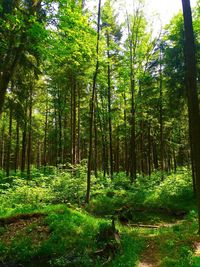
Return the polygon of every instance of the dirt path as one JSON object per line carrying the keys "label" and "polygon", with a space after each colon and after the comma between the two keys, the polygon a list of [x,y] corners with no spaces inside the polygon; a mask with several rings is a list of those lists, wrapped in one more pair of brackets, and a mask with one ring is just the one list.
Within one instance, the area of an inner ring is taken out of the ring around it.
{"label": "dirt path", "polygon": [[[158,244],[156,244],[154,236],[147,236],[147,243],[146,247],[143,252],[141,256],[141,258],[138,264],[138,267],[158,267],[160,263],[159,247]],[[165,223],[154,225],[148,225],[145,227],[145,225],[142,225],[138,227],[150,228],[154,229],[155,231],[160,229],[161,228],[170,228],[183,222],[183,220],[179,220],[173,223]],[[196,247],[197,247],[198,252],[200,253],[200,243],[198,243]]]}
{"label": "dirt path", "polygon": [[154,267],[154,265],[150,263],[146,262],[139,262],[139,263],[138,267]]}
{"label": "dirt path", "polygon": [[151,238],[149,242],[148,242],[146,247],[144,251],[141,256],[141,259],[138,265],[138,267],[153,267],[158,266],[158,255],[157,257],[158,252],[158,248],[152,237]]}
{"label": "dirt path", "polygon": [[195,242],[194,245],[195,249],[194,254],[196,256],[200,256],[200,242]]}

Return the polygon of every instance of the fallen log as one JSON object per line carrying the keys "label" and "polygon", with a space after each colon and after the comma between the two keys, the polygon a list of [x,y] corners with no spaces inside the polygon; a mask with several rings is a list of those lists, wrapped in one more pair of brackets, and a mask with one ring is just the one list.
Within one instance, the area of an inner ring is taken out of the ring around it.
{"label": "fallen log", "polygon": [[162,227],[163,226],[157,225],[152,225],[138,224],[127,224],[127,226],[132,227],[146,228],[157,229]]}
{"label": "fallen log", "polygon": [[134,227],[147,228],[158,229],[164,227],[172,227],[178,224],[179,223],[181,222],[175,222],[177,223],[162,224],[158,225],[154,225],[140,224],[137,223],[133,224],[127,224],[127,226]]}

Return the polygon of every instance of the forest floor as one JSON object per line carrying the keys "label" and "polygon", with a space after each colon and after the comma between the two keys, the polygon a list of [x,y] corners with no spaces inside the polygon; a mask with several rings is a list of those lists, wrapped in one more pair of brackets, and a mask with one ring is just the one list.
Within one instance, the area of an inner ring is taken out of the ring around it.
{"label": "forest floor", "polygon": [[[138,178],[138,184],[130,187],[128,181],[123,177],[117,177],[113,185],[102,185],[100,180],[91,196],[91,201],[89,205],[84,205],[73,200],[71,194],[69,199],[62,201],[67,189],[63,183],[63,175],[60,179],[62,183],[56,181],[53,186],[44,178],[42,184],[33,185],[26,182],[23,184],[19,177],[10,187],[5,189],[6,184],[2,182],[2,188],[0,214],[0,267],[42,267],[51,266],[98,267],[103,266],[114,267],[118,266],[127,267],[172,267],[196,267],[200,266],[200,238],[197,234],[197,217],[194,198],[192,192],[189,175],[184,173],[167,177],[164,182],[158,182],[159,175],[147,181],[143,178]],[[55,191],[47,191],[52,187]],[[71,192],[75,188],[69,188]]]}
{"label": "forest floor", "polygon": [[[107,255],[103,255],[107,252],[102,248],[96,248],[95,253],[99,251],[99,256],[106,266],[136,266],[141,267],[172,266],[172,264],[176,266],[200,266],[198,265],[189,265],[190,263],[187,257],[185,259],[186,265],[178,264],[179,259],[180,256],[184,258],[188,253],[188,249],[193,257],[199,258],[200,238],[195,235],[189,234],[189,230],[192,224],[189,220],[185,219],[168,218],[166,222],[161,216],[159,223],[157,222],[151,223],[146,220],[135,223],[131,222],[128,223],[116,222],[116,228],[119,229],[120,241],[123,247],[126,251],[120,252],[121,248],[116,252],[113,253],[114,246]],[[48,216],[57,216],[57,221],[68,213],[82,215],[81,211],[75,211],[72,209],[66,208],[66,204],[62,206],[54,206],[51,212],[47,211],[22,214],[18,214],[14,216],[0,219],[1,227],[1,242],[11,248],[10,252],[12,256],[12,248],[14,249],[14,253],[18,253],[20,258],[23,254],[24,261],[28,257],[29,251],[27,251],[27,237],[31,244],[31,248],[29,243],[29,249],[35,249],[39,247],[46,242],[48,243],[54,233],[57,229],[52,230],[51,226],[48,222]],[[21,262],[17,265],[13,265],[13,261],[6,261],[2,260],[1,266],[18,266],[31,267],[36,265],[42,267],[49,266],[51,252],[48,256],[42,253],[41,256],[33,257],[31,261]],[[132,245],[129,239],[130,248],[126,247],[127,244],[123,244],[130,234],[133,239],[136,234],[137,236],[136,241],[139,237],[138,252],[135,247],[137,245],[134,240]],[[74,260],[74,264],[68,262],[65,266],[81,266],[73,253],[71,256],[71,261]],[[68,224],[63,225],[63,230],[70,225],[68,217]],[[123,253],[125,257],[121,263],[119,260]],[[61,266],[63,265],[55,262],[52,266]],[[132,246],[134,256],[129,255]],[[14,239],[16,243],[16,248],[15,248],[12,243]],[[57,238],[61,238],[62,232],[57,235]],[[111,224],[108,218],[108,225]],[[103,242],[107,242],[106,237]],[[163,259],[165,259],[165,263],[163,265]],[[18,247],[18,252],[15,251]],[[96,220],[94,216],[92,219]],[[177,251],[181,249],[183,251]]]}

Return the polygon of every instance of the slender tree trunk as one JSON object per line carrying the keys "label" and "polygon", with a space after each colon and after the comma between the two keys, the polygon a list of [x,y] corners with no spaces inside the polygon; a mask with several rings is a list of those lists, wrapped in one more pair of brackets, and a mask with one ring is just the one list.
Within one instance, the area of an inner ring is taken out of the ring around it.
{"label": "slender tree trunk", "polygon": [[95,98],[96,110],[98,118],[98,120],[99,124],[101,133],[102,147],[102,168],[104,176],[105,177],[107,171],[107,167],[106,152],[106,137],[105,132],[103,128],[103,123],[102,123],[100,115],[98,111],[98,105],[97,94],[95,94]]}
{"label": "slender tree trunk", "polygon": [[43,159],[44,173],[46,172],[47,158],[47,138],[48,122],[48,111],[47,102],[46,105],[45,116],[45,120],[44,135],[44,150]]}
{"label": "slender tree trunk", "polygon": [[74,81],[74,85],[73,100],[73,165],[77,164],[76,163],[76,81]]}
{"label": "slender tree trunk", "polygon": [[136,139],[135,132],[135,105],[134,100],[135,82],[133,76],[133,71],[131,71],[131,129],[130,146],[130,174],[131,182],[133,182],[136,178],[136,146],[135,137]]}
{"label": "slender tree trunk", "polygon": [[189,125],[191,134],[191,146],[193,150],[192,156],[194,161],[196,173],[196,191],[198,211],[199,229],[200,233],[200,137],[200,118],[199,105],[197,87],[197,74],[195,46],[194,34],[193,30],[192,19],[191,9],[189,0],[182,0],[183,12],[184,19],[185,37],[185,52],[186,74],[186,86],[188,102]]}
{"label": "slender tree trunk", "polygon": [[98,166],[98,140],[97,125],[97,111],[95,107],[94,116],[94,173],[96,178],[98,176],[97,172]]}
{"label": "slender tree trunk", "polygon": [[21,162],[21,174],[23,174],[25,170],[26,160],[26,145],[27,141],[26,143],[27,135],[27,128],[26,130],[27,126],[25,122],[24,129],[22,135],[22,147]]}
{"label": "slender tree trunk", "polygon": [[80,129],[81,125],[79,124],[81,124],[81,120],[80,105],[80,88],[79,86],[77,91],[78,103],[78,120],[77,124],[78,122],[77,129],[77,154],[76,159],[77,157],[77,163],[79,164],[81,160],[81,136]]}
{"label": "slender tree trunk", "polygon": [[120,165],[120,146],[119,135],[117,132],[116,143],[116,153],[115,168],[115,172],[119,173]]}
{"label": "slender tree trunk", "polygon": [[[130,140],[129,165],[131,182],[133,182],[136,178],[136,165],[137,167],[136,160],[136,144],[135,137],[136,139],[135,132],[135,98],[134,100],[135,94],[135,79],[134,70],[133,63],[134,65],[133,58],[133,43],[131,34],[130,29],[130,25],[128,15],[127,13],[128,29],[129,40],[130,58],[130,81],[131,101],[131,116],[130,120],[131,130]],[[134,49],[135,51],[135,46]]]}
{"label": "slender tree trunk", "polygon": [[1,80],[0,78],[0,116],[3,111],[3,107],[5,100],[6,91],[8,86],[9,81],[9,77],[3,78],[3,76]]}
{"label": "slender tree trunk", "polygon": [[162,78],[163,80],[162,73],[162,64],[161,66],[162,55],[161,46],[160,49],[160,57],[159,62],[160,60],[159,76],[160,82],[159,80],[160,85],[159,90],[160,88],[160,106],[159,113],[160,119],[159,117],[160,123],[160,162],[161,178],[163,181],[164,169],[164,150],[163,133],[163,83]]}
{"label": "slender tree trunk", "polygon": [[27,156],[27,178],[30,179],[31,173],[31,169],[30,171],[31,165],[31,160],[32,144],[32,101],[33,96],[32,87],[34,85],[31,85],[30,95],[29,112],[29,116],[28,133],[28,139]]}
{"label": "slender tree trunk", "polygon": [[145,174],[144,161],[145,152],[144,154],[145,150],[144,152],[144,124],[143,120],[141,120],[140,125],[140,133],[141,131],[140,136],[140,147],[141,163],[141,170],[143,176]]}
{"label": "slender tree trunk", "polygon": [[148,175],[151,176],[151,126],[149,123],[148,128]]}
{"label": "slender tree trunk", "polygon": [[108,88],[108,111],[109,129],[109,145],[110,151],[109,149],[110,169],[110,174],[111,180],[113,177],[113,152],[112,135],[112,122],[111,105],[111,76],[110,59],[110,50],[109,52],[110,46],[110,40],[108,31],[106,35],[107,43],[107,59],[108,61],[107,66],[107,70]]}
{"label": "slender tree trunk", "polygon": [[71,77],[71,95],[70,104],[71,108],[70,111],[71,109],[70,119],[71,133],[70,131],[71,135],[71,150],[70,148],[71,152],[71,164],[74,165],[74,93],[75,95],[74,89],[75,89],[73,77]]}
{"label": "slender tree trunk", "polygon": [[11,149],[12,133],[12,115],[13,111],[12,106],[10,106],[10,110],[9,123],[9,132],[8,141],[7,150],[6,165],[6,176],[8,177],[10,173],[10,159]]}
{"label": "slender tree trunk", "polygon": [[63,163],[62,156],[62,116],[61,112],[62,114],[61,109],[63,107],[59,107],[58,116],[59,132],[59,163],[63,164],[61,163]]}
{"label": "slender tree trunk", "polygon": [[124,151],[125,155],[124,160],[124,169],[126,173],[127,176],[129,171],[128,167],[129,163],[128,165],[128,151],[127,136],[127,118],[126,105],[127,107],[126,95],[124,91],[124,126],[125,130],[124,143],[125,148]]}
{"label": "slender tree trunk", "polygon": [[52,157],[53,165],[54,163],[57,167],[59,163],[58,157],[59,159],[59,144],[58,127],[58,120],[57,109],[55,105],[54,110],[54,116],[55,120],[54,125],[55,132],[55,136],[52,141],[52,149],[53,149],[52,153]]}
{"label": "slender tree trunk", "polygon": [[175,150],[173,147],[173,157],[174,169],[174,173],[176,173],[177,169],[176,156]]}
{"label": "slender tree trunk", "polygon": [[17,172],[19,165],[19,123],[17,120],[16,125],[16,137],[15,152],[15,168],[14,166],[15,170],[15,174]]}
{"label": "slender tree trunk", "polygon": [[1,131],[1,166],[2,170],[4,169],[4,165],[5,151],[5,124],[3,123]]}
{"label": "slender tree trunk", "polygon": [[23,127],[22,140],[22,145],[21,160],[21,176],[24,173],[26,165],[26,158],[27,142],[27,101],[26,99],[25,108],[25,114],[26,118],[25,116],[24,121],[25,119]]}
{"label": "slender tree trunk", "polygon": [[157,171],[159,166],[158,165],[158,160],[157,149],[157,145],[153,139],[153,159],[154,167]]}
{"label": "slender tree trunk", "polygon": [[92,94],[90,106],[90,110],[89,135],[89,147],[88,162],[87,181],[87,188],[86,199],[86,203],[89,203],[90,199],[91,178],[91,170],[92,152],[93,134],[93,123],[94,115],[95,97],[96,87],[96,83],[99,67],[99,49],[100,31],[100,27],[101,9],[101,0],[99,0],[98,11],[97,33],[97,37],[96,54],[96,66],[93,78]]}
{"label": "slender tree trunk", "polygon": [[38,139],[37,150],[37,169],[40,169],[41,165],[41,144],[39,140]]}
{"label": "slender tree trunk", "polygon": [[[65,111],[64,118],[64,122],[63,129],[64,127],[63,136],[64,141],[63,148],[63,156],[64,162],[70,162],[70,155],[68,153],[69,149],[68,144],[68,134],[67,136],[68,131],[67,126],[68,128],[68,114],[66,110]],[[66,99],[65,101],[65,106],[66,104]]]}

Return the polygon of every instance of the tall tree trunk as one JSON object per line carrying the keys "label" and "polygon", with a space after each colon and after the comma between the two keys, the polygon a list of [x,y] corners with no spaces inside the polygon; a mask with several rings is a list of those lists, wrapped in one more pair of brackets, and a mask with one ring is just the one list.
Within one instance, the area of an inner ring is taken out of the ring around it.
{"label": "tall tree trunk", "polygon": [[90,105],[90,112],[89,131],[89,146],[88,161],[87,180],[87,186],[86,199],[86,203],[89,203],[90,199],[91,178],[91,171],[92,153],[93,134],[93,129],[94,111],[95,101],[96,83],[98,73],[99,65],[99,49],[100,31],[100,27],[101,9],[101,0],[99,0],[98,11],[97,31],[97,36],[96,55],[96,66],[95,71],[93,77],[92,95]]}
{"label": "tall tree trunk", "polygon": [[151,126],[149,123],[148,128],[148,175],[151,176]]}
{"label": "tall tree trunk", "polygon": [[59,151],[58,147],[59,145],[58,141],[59,143],[58,137],[59,139],[58,130],[58,122],[57,109],[55,105],[54,109],[54,113],[55,121],[54,125],[55,131],[55,138],[53,138],[52,143],[53,148],[52,155],[52,160],[57,167],[59,163],[58,156],[59,158]]}
{"label": "tall tree trunk", "polygon": [[95,94],[95,98],[96,110],[98,118],[99,125],[101,133],[102,149],[102,168],[104,176],[105,177],[106,175],[107,169],[107,165],[106,148],[106,136],[105,132],[103,128],[103,123],[102,123],[100,115],[98,111],[99,109],[98,110],[98,105],[97,94]]}
{"label": "tall tree trunk", "polygon": [[158,159],[157,150],[157,146],[156,141],[153,140],[153,145],[152,143],[153,149],[153,159],[154,167],[157,171],[158,170],[158,166],[159,168],[158,163]]}
{"label": "tall tree trunk", "polygon": [[174,169],[174,173],[176,173],[177,169],[176,156],[175,150],[173,147],[173,161]]}
{"label": "tall tree trunk", "polygon": [[136,153],[135,130],[135,108],[134,99],[135,83],[133,79],[131,79],[131,114],[131,128],[130,151],[130,172],[131,182],[133,182],[136,178]]}
{"label": "tall tree trunk", "polygon": [[39,140],[38,139],[37,150],[37,169],[40,169],[41,165],[41,144]]}
{"label": "tall tree trunk", "polygon": [[21,162],[21,174],[23,174],[25,170],[26,160],[26,145],[27,141],[26,143],[27,139],[26,141],[27,137],[27,123],[25,123],[24,128],[22,135],[22,147]]}
{"label": "tall tree trunk", "polygon": [[63,148],[63,156],[64,162],[70,162],[70,155],[68,153],[69,150],[68,145],[67,131],[68,129],[67,130],[68,122],[68,116],[67,116],[68,114],[66,110],[65,111],[64,118],[64,122],[63,129],[64,127],[63,137],[64,141]]}
{"label": "tall tree trunk", "polygon": [[[189,131],[190,147],[190,157],[191,159],[189,165],[191,164],[192,175],[193,187],[193,191],[195,195],[196,193],[196,173],[195,166],[194,157],[193,153],[194,155],[194,151],[192,139],[192,129],[191,125],[190,124],[189,126]],[[192,122],[189,119],[189,124]],[[188,112],[189,114],[189,110],[188,108]]]}
{"label": "tall tree trunk", "polygon": [[16,125],[16,137],[15,152],[15,164],[14,162],[15,173],[17,172],[19,165],[19,123],[17,120]]}
{"label": "tall tree trunk", "polygon": [[12,115],[13,111],[12,106],[10,106],[10,110],[9,123],[9,130],[8,141],[7,150],[6,165],[6,176],[8,177],[10,173],[10,159],[11,149],[12,133]]}
{"label": "tall tree trunk", "polygon": [[110,151],[109,149],[110,169],[110,174],[111,180],[113,177],[113,152],[112,135],[112,122],[111,105],[111,76],[110,59],[110,50],[109,52],[110,46],[110,39],[108,31],[106,35],[107,43],[107,59],[108,61],[107,66],[107,70],[108,88],[108,111],[109,129],[109,145]]}
{"label": "tall tree trunk", "polygon": [[[12,49],[13,43],[11,43],[15,41],[11,40],[10,43],[6,58],[5,58],[4,62],[3,67],[4,68],[0,69],[0,116],[3,110],[3,107],[5,99],[6,91],[8,87],[10,81],[12,77],[16,67],[22,51],[22,45],[21,45],[16,49],[17,48]],[[21,40],[23,40],[23,34],[21,37]],[[10,38],[13,39],[13,37]]]}
{"label": "tall tree trunk", "polygon": [[3,171],[4,165],[5,151],[5,124],[3,123],[1,131],[1,167]]}
{"label": "tall tree trunk", "polygon": [[94,116],[94,173],[96,178],[98,176],[97,172],[98,166],[98,140],[97,125],[97,110],[95,107]]}
{"label": "tall tree trunk", "polygon": [[77,154],[76,159],[77,157],[77,163],[79,164],[81,160],[81,145],[80,147],[81,139],[81,135],[80,130],[81,124],[80,126],[81,121],[80,106],[80,87],[78,86],[77,94],[78,100],[78,118],[77,125],[78,123],[77,128]]}
{"label": "tall tree trunk", "polygon": [[61,163],[63,163],[62,156],[62,115],[61,108],[63,107],[59,107],[58,113],[58,117],[59,133],[59,143],[58,141],[59,145],[59,163],[63,164]]}
{"label": "tall tree trunk", "polygon": [[73,85],[73,81],[71,77],[71,87],[70,102],[70,142],[71,140],[70,145],[70,153],[71,163],[73,166],[73,88],[74,90]]}
{"label": "tall tree trunk", "polygon": [[126,173],[127,176],[129,171],[128,168],[128,151],[127,136],[127,114],[126,109],[127,103],[126,98],[126,94],[124,91],[124,126],[125,130],[124,141],[124,148],[125,146],[124,153],[125,153],[124,160],[124,169]]}
{"label": "tall tree trunk", "polygon": [[30,171],[31,165],[31,160],[32,144],[32,104],[33,98],[32,100],[33,96],[32,87],[33,85],[31,84],[30,94],[29,107],[29,115],[28,132],[28,139],[27,156],[27,178],[30,179],[31,173],[31,169]]}
{"label": "tall tree trunk", "polygon": [[200,120],[199,105],[197,87],[197,74],[195,46],[194,33],[193,31],[192,18],[190,2],[189,0],[182,0],[183,12],[184,19],[185,37],[185,52],[186,74],[186,86],[188,102],[189,125],[190,129],[191,137],[192,156],[194,161],[196,173],[196,191],[198,211],[199,231],[200,233],[200,137]]}
{"label": "tall tree trunk", "polygon": [[73,94],[73,165],[77,164],[76,163],[76,88],[77,90],[76,86],[77,88],[76,84],[76,80],[74,80],[74,85],[73,89],[74,87]]}
{"label": "tall tree trunk", "polygon": [[[143,176],[145,174],[144,161],[145,156],[144,145],[144,124],[143,120],[141,120],[140,125],[140,150],[141,160],[140,158],[141,162],[141,172]],[[142,118],[142,113],[141,116]]]}
{"label": "tall tree trunk", "polygon": [[120,144],[119,137],[119,133],[117,133],[116,140],[116,153],[115,168],[115,172],[119,173],[120,165]]}
{"label": "tall tree trunk", "polygon": [[44,172],[46,172],[47,158],[47,138],[48,122],[48,106],[47,106],[48,104],[46,103],[45,117],[45,121],[44,134],[44,149],[43,160]]}
{"label": "tall tree trunk", "polygon": [[21,160],[21,176],[24,173],[26,165],[26,159],[27,143],[27,101],[26,99],[25,108],[25,115],[23,128],[22,139],[22,145]]}
{"label": "tall tree trunk", "polygon": [[9,81],[9,77],[4,78],[3,76],[0,80],[0,116],[3,110],[3,104],[4,106],[6,92]]}
{"label": "tall tree trunk", "polygon": [[162,64],[161,66],[162,55],[161,46],[160,48],[160,54],[159,59],[160,63],[159,74],[159,80],[160,86],[159,84],[160,96],[160,105],[159,110],[160,132],[160,164],[161,178],[163,181],[164,169],[164,150],[163,133],[163,83],[162,78],[163,80],[162,73]]}
{"label": "tall tree trunk", "polygon": [[135,138],[136,140],[135,131],[135,98],[134,100],[135,92],[135,79],[134,70],[133,63],[134,65],[133,58],[133,43],[131,34],[130,29],[130,25],[128,15],[127,13],[128,29],[129,40],[130,58],[130,81],[131,101],[131,114],[130,123],[131,127],[130,144],[129,162],[130,174],[131,182],[133,182],[136,178],[136,165],[137,167],[136,160],[136,143]]}

